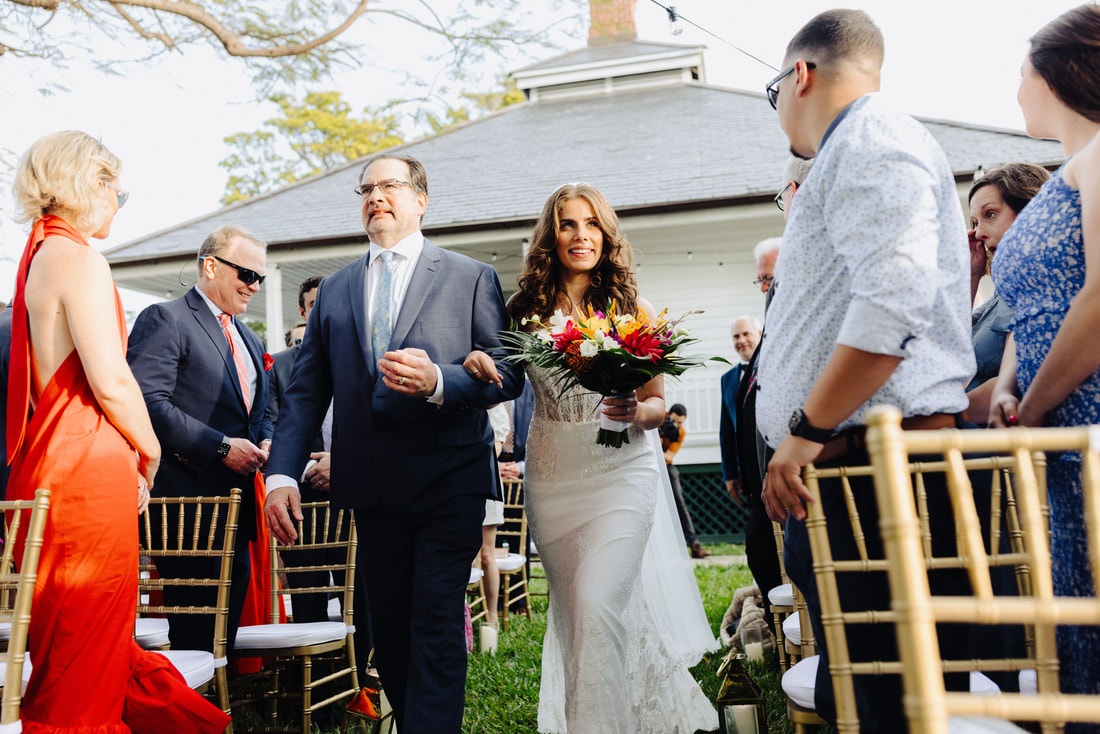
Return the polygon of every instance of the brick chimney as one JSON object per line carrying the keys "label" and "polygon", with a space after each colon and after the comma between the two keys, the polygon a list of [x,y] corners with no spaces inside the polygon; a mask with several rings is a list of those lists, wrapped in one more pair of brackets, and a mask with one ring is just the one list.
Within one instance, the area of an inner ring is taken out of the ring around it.
{"label": "brick chimney", "polygon": [[636,0],[589,0],[591,21],[588,45],[593,46],[607,45],[635,39],[637,35],[635,20]]}

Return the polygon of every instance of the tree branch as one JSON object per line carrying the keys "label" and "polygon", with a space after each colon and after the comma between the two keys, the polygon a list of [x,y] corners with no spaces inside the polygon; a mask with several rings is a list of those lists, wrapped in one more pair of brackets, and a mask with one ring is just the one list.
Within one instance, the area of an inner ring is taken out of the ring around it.
{"label": "tree branch", "polygon": [[117,2],[111,2],[112,8],[143,38],[150,40],[156,40],[161,42],[169,49],[175,49],[176,45],[174,40],[169,34],[152,32],[147,30]]}

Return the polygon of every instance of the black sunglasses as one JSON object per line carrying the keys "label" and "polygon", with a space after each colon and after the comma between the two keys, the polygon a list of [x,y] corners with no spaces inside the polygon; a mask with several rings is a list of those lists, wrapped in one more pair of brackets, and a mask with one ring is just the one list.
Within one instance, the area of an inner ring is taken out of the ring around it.
{"label": "black sunglasses", "polygon": [[267,275],[262,275],[250,269],[245,268],[218,256],[211,256],[216,260],[233,268],[237,271],[238,277],[244,284],[249,285],[253,283],[258,283],[262,285]]}
{"label": "black sunglasses", "polygon": [[[779,83],[784,79],[795,71],[797,66],[793,65],[776,76],[766,86],[766,95],[773,109],[777,109],[777,103],[779,92]],[[816,64],[813,62],[805,62],[807,69],[816,69]]]}

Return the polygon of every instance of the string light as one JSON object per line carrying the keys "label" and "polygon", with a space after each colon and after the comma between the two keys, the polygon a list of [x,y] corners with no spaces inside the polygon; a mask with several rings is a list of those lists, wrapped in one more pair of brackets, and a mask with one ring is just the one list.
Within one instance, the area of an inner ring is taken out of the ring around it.
{"label": "string light", "polygon": [[670,33],[677,36],[681,34],[683,30],[679,23],[685,23],[701,31],[754,60],[775,72],[779,71],[776,67],[710,31],[700,26],[676,11],[675,6],[666,6],[657,0],[650,0],[656,5],[664,10],[668,15],[670,26]]}

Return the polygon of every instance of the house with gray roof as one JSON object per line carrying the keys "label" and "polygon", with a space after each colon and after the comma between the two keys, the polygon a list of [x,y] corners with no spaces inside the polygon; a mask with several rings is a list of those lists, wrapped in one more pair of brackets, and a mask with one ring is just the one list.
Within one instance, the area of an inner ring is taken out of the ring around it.
{"label": "house with gray roof", "polygon": [[[512,73],[528,101],[387,151],[416,157],[424,163],[429,179],[429,202],[422,229],[434,243],[496,266],[506,293],[514,289],[532,227],[547,197],[562,183],[583,180],[598,186],[619,213],[623,229],[633,246],[641,294],[674,315],[693,309],[705,309],[686,323],[702,340],[697,350],[737,360],[727,331],[731,319],[742,314],[763,316],[763,298],[754,284],[753,248],[760,240],[782,234],[783,218],[773,201],[788,160],[788,144],[763,93],[707,85],[701,47],[628,40],[594,45]],[[118,285],[167,298],[179,297],[191,279],[198,245],[215,228],[231,223],[247,227],[269,243],[267,282],[252,302],[249,317],[266,322],[272,352],[282,347],[278,335],[297,318],[297,287],[308,275],[327,274],[362,257],[368,246],[355,193],[364,162],[357,161],[127,243],[106,253]],[[936,120],[922,120],[947,153],[963,198],[976,169],[1014,161],[1056,165],[1064,154],[1057,143],[1030,139],[1022,133]],[[689,437],[677,463],[716,463],[722,365],[694,370],[667,387],[669,401],[687,405]]]}

